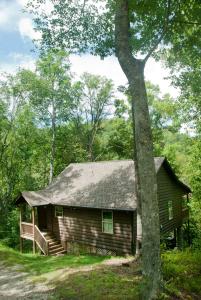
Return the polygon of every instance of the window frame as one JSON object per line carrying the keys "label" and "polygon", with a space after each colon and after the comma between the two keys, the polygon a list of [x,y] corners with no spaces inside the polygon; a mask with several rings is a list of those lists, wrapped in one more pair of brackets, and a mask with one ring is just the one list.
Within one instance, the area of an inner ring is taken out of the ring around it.
{"label": "window frame", "polygon": [[[63,213],[64,209],[63,211],[63,206],[56,205],[55,208],[55,217],[59,218],[63,218]],[[58,212],[57,209],[61,209],[61,215],[57,215]]]}
{"label": "window frame", "polygon": [[168,219],[169,221],[173,220],[174,216],[173,204],[173,200],[168,200]]}
{"label": "window frame", "polygon": [[[114,222],[113,215],[113,211],[106,210],[102,210],[102,233],[107,234],[113,235],[114,233]],[[104,231],[104,224],[112,224],[112,232],[108,232]],[[105,220],[104,219],[104,213],[111,213],[112,217],[111,221]]]}

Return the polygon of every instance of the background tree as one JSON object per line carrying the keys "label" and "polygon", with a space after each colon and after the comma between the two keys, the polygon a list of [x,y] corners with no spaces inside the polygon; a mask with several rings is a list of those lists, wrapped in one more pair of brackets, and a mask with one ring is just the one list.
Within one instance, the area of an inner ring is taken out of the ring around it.
{"label": "background tree", "polygon": [[112,103],[114,95],[113,94],[113,85],[112,81],[107,79],[107,78],[96,75],[93,75],[88,73],[84,73],[81,78],[81,89],[82,89],[80,102],[79,109],[80,109],[85,128],[84,133],[86,139],[87,137],[87,144],[88,160],[93,161],[96,159],[94,151],[94,143],[98,132],[100,131],[103,120],[108,118],[108,117],[112,112]]}
{"label": "background tree", "polygon": [[63,122],[69,120],[70,116],[70,111],[73,106],[73,99],[71,96],[71,81],[70,66],[67,54],[62,51],[56,52],[50,51],[41,57],[37,63],[36,68],[36,72],[27,71],[25,70],[21,72],[22,81],[26,81],[25,85],[27,90],[30,94],[30,102],[35,110],[39,120],[43,126],[50,126],[51,130],[50,170],[49,181],[50,183],[52,181],[54,174],[54,169],[56,146],[56,127]]}

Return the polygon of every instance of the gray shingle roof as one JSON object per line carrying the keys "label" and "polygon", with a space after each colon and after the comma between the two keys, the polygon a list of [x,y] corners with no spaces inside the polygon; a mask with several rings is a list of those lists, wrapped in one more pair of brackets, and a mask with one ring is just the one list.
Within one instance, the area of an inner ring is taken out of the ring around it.
{"label": "gray shingle roof", "polygon": [[[37,206],[50,204],[79,207],[98,208],[128,210],[136,209],[136,197],[134,179],[134,162],[131,160],[121,160],[119,161],[107,161],[84,163],[80,163],[70,164],[48,187],[43,190],[39,191],[22,192],[22,197],[32,206]],[[157,157],[155,160],[156,173],[157,173],[166,158],[161,157]]]}

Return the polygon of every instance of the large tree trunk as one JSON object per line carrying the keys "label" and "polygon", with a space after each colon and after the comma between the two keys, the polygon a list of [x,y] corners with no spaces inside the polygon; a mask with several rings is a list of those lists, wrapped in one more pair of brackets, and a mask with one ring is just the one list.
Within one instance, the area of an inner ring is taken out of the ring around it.
{"label": "large tree trunk", "polygon": [[134,121],[135,143],[136,172],[138,185],[137,186],[138,190],[137,194],[138,202],[138,214],[141,215],[142,227],[142,267],[145,283],[142,293],[142,298],[143,300],[155,298],[160,282],[160,237],[159,214],[157,195],[157,185],[153,154],[153,147],[149,114],[147,97],[144,76],[144,62],[133,57],[130,45],[129,32],[129,21],[128,0],[116,0],[115,28],[116,54],[122,69],[127,77],[132,98],[132,105]]}

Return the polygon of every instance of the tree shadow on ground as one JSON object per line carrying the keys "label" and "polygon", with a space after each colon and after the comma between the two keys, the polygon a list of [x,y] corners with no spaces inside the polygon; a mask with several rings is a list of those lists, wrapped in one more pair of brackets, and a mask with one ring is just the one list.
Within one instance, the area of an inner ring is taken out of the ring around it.
{"label": "tree shadow on ground", "polygon": [[58,269],[67,268],[74,268],[89,265],[93,265],[101,262],[110,257],[106,256],[86,255],[75,255],[53,256],[47,256],[27,254],[22,254],[17,251],[11,249],[6,247],[0,247],[0,261],[8,266],[20,265],[23,271],[27,272],[31,275],[40,275],[45,273],[54,271]]}

